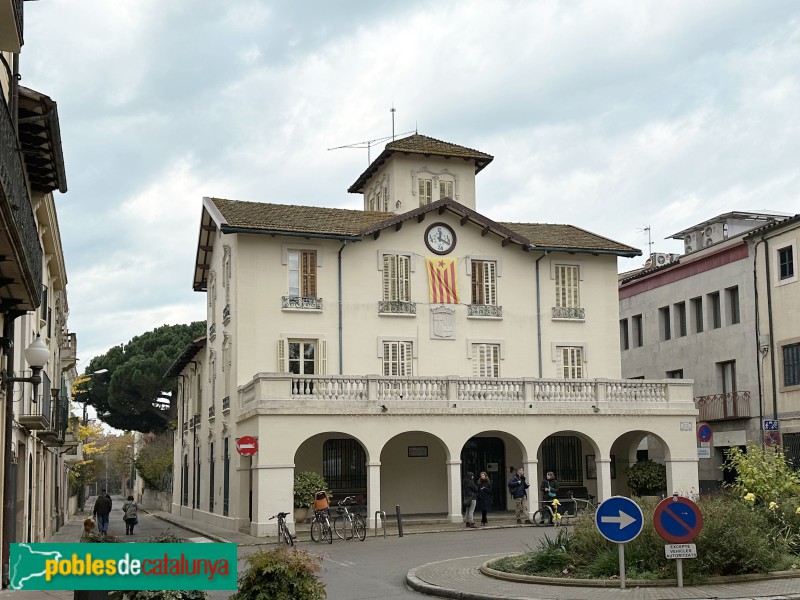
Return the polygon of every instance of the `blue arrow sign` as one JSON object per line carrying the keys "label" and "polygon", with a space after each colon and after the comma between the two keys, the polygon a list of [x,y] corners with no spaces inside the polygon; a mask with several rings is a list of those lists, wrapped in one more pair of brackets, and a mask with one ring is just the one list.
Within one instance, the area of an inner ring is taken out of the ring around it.
{"label": "blue arrow sign", "polygon": [[603,501],[597,510],[595,517],[595,524],[601,535],[610,541],[618,543],[626,543],[637,537],[642,530],[644,522],[641,508],[629,498],[620,496],[614,496]]}

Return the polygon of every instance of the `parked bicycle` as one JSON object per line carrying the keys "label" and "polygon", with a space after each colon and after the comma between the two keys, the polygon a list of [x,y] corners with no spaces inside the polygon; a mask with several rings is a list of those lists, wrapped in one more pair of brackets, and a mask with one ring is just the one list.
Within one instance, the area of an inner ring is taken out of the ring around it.
{"label": "parked bicycle", "polygon": [[285,512],[281,512],[276,515],[271,517],[269,520],[278,519],[278,538],[279,544],[282,538],[288,546],[294,546],[294,538],[291,533],[290,533],[285,521],[286,517],[289,513]]}
{"label": "parked bicycle", "polygon": [[[579,498],[575,498],[570,492],[570,498],[562,502],[555,499],[552,501],[544,501],[541,508],[536,511],[533,515],[532,520],[535,526],[543,526],[553,524],[557,526],[568,524],[565,521],[576,518],[582,514],[594,515],[598,508],[589,500]],[[571,504],[574,509],[570,512],[567,507]],[[564,507],[563,512],[559,507]]]}
{"label": "parked bicycle", "polygon": [[329,508],[329,504],[326,491],[322,490],[315,493],[313,506],[314,510],[314,516],[311,523],[311,538],[316,544],[326,540],[331,545],[333,541],[333,528],[330,516]]}
{"label": "parked bicycle", "polygon": [[366,518],[359,512],[350,512],[348,509],[348,504],[355,504],[355,496],[349,496],[338,502],[339,507],[338,514],[334,520],[334,531],[339,538],[349,540],[356,536],[359,540],[364,541],[366,536]]}

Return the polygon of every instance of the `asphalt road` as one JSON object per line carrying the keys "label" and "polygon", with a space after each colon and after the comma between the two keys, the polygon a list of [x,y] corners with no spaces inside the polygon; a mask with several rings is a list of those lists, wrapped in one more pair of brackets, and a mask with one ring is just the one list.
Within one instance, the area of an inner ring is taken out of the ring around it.
{"label": "asphalt road", "polygon": [[[414,534],[403,537],[374,538],[370,536],[363,542],[355,540],[345,542],[337,539],[331,544],[299,543],[298,547],[323,556],[321,578],[326,585],[329,600],[375,600],[420,599],[426,597],[407,588],[405,582],[406,573],[412,568],[431,562],[467,556],[507,552],[520,552],[535,548],[538,540],[546,533],[553,535],[553,528],[515,527],[503,529],[480,529],[438,533]],[[240,559],[256,551],[258,548],[243,547],[238,550]],[[215,600],[227,599],[229,592],[212,592],[211,597]],[[241,560],[239,566],[240,572],[247,567]]]}

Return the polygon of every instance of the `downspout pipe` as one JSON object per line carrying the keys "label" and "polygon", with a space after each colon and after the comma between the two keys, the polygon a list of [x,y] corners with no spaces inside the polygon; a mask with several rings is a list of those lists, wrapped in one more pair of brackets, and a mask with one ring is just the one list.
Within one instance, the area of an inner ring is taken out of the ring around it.
{"label": "downspout pipe", "polygon": [[343,239],[342,244],[338,252],[338,338],[339,370],[339,375],[343,375],[343,300],[342,277],[342,253],[348,241]]}
{"label": "downspout pipe", "polygon": [[538,365],[538,377],[543,378],[542,342],[541,313],[540,273],[539,262],[549,254],[551,250],[544,250],[544,253],[535,262],[536,303],[537,335]]}
{"label": "downspout pipe", "polygon": [[767,297],[768,325],[770,349],[770,360],[772,388],[773,419],[778,419],[777,392],[776,367],[775,364],[776,360],[775,353],[774,335],[771,287],[769,251],[768,241],[763,235],[761,239],[764,243],[765,270],[766,274],[765,281],[766,285]]}
{"label": "downspout pipe", "polygon": [[[759,407],[759,422],[763,428],[764,410],[763,385],[763,359],[766,353],[762,351],[760,339],[760,317],[759,300],[757,271],[758,251],[758,245],[762,242],[755,242],[754,246],[753,267],[754,300],[755,310],[755,322],[754,324],[755,332],[757,378]],[[765,440],[761,439],[761,445],[763,446]]]}

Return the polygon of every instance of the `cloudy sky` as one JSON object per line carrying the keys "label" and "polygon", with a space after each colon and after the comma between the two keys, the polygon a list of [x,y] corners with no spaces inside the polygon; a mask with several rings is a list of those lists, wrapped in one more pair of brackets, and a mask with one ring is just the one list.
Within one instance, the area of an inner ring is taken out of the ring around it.
{"label": "cloudy sky", "polygon": [[[157,325],[205,319],[203,296],[190,290],[202,196],[360,209],[362,198],[345,191],[367,164],[366,149],[326,149],[392,135],[390,106],[396,106],[396,132],[414,131],[488,152],[496,160],[478,176],[478,210],[495,220],[570,223],[648,251],[644,227],[651,226],[655,251],[682,251],[679,243],[662,239],[696,222],[730,210],[800,211],[800,3],[792,1],[609,1],[270,2],[259,0],[49,0],[25,3],[25,43],[21,57],[22,83],[57,100],[70,191],[56,199],[69,279],[70,329],[78,334],[81,362]],[[641,261],[620,260],[620,271],[640,265]]]}

